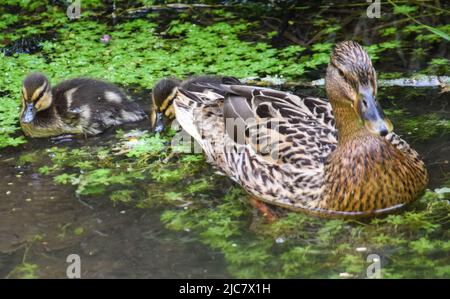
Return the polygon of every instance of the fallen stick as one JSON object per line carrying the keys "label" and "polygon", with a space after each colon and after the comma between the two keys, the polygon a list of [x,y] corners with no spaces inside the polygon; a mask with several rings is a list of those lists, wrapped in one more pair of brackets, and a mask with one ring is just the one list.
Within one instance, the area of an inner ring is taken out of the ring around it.
{"label": "fallen stick", "polygon": [[127,14],[132,14],[148,12],[153,11],[158,11],[172,9],[176,9],[183,10],[181,9],[203,8],[216,8],[225,7],[228,5],[215,4],[217,5],[203,4],[191,4],[175,3],[173,4],[157,5],[140,7],[138,8],[128,9],[124,11],[121,12],[120,15]]}
{"label": "fallen stick", "polygon": [[[448,90],[450,85],[450,76],[419,76],[417,77],[406,78],[392,79],[382,79],[378,80],[378,86],[385,87],[397,86],[404,87],[440,87]],[[246,84],[264,87],[272,86],[299,87],[311,87],[324,86],[324,79],[320,79],[311,81],[287,81],[282,78],[276,77],[266,77],[264,78],[245,78],[241,80]]]}

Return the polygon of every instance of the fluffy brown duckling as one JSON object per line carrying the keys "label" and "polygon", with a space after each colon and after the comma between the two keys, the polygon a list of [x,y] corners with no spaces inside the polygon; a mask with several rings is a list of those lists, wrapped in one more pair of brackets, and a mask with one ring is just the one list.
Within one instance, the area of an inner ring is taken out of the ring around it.
{"label": "fluffy brown duckling", "polygon": [[139,121],[147,117],[145,113],[136,103],[130,101],[122,90],[114,85],[100,80],[88,78],[77,78],[64,81],[52,88],[48,79],[45,75],[38,73],[33,73],[24,78],[22,92],[22,109],[20,115],[20,123],[25,135],[35,138],[47,137],[68,134],[96,135],[102,132],[107,128],[129,122]]}

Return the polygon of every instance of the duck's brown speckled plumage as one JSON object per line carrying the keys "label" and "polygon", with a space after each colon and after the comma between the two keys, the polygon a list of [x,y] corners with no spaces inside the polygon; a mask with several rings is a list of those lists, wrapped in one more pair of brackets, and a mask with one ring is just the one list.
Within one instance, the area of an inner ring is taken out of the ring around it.
{"label": "duck's brown speckled plumage", "polygon": [[327,160],[325,167],[324,187],[327,191],[319,205],[319,209],[339,211],[339,214],[359,214],[369,211],[375,213],[387,212],[401,207],[417,198],[424,189],[427,183],[427,174],[424,164],[419,158],[416,152],[409,147],[398,135],[392,133],[384,137],[370,135],[358,136],[354,139],[339,146],[339,150],[334,151]]}
{"label": "duck's brown speckled plumage", "polygon": [[[348,217],[367,216],[393,211],[416,199],[425,188],[428,178],[424,164],[413,149],[395,133],[389,133],[392,125],[386,120],[373,97],[376,92],[375,72],[367,55],[359,45],[353,42],[343,42],[337,46],[333,53],[327,74],[326,87],[330,102],[324,99],[309,97],[302,98],[292,94],[265,88],[237,85],[210,84],[203,92],[193,92],[179,87],[174,103],[177,120],[185,130],[197,140],[205,152],[209,161],[241,185],[252,195],[265,202],[294,210],[325,216],[339,216]],[[226,119],[239,120],[245,133],[241,139],[234,137],[224,124]],[[277,136],[277,141],[268,144],[265,139],[271,132]],[[252,128],[260,128],[257,135],[252,136]]]}
{"label": "duck's brown speckled plumage", "polygon": [[[146,118],[145,112],[135,103],[130,101],[120,88],[112,84],[99,80],[88,78],[77,78],[64,81],[51,88],[48,79],[43,75],[36,72],[27,76],[24,81],[21,117],[21,126],[25,134],[31,137],[46,137],[64,134],[72,134],[95,135],[110,127],[128,122],[138,121]],[[26,104],[34,103],[37,108],[43,99],[49,99],[48,108],[37,111],[33,120],[29,122],[22,121]],[[46,86],[42,90],[41,96],[34,95],[41,90],[42,86]]]}

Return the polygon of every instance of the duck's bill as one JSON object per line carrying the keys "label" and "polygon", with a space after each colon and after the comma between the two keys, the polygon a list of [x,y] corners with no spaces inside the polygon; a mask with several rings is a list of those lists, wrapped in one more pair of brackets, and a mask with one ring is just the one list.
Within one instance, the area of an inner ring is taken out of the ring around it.
{"label": "duck's bill", "polygon": [[365,126],[369,131],[373,133],[381,136],[385,136],[393,130],[393,126],[390,120],[386,118],[380,106],[371,93],[362,93],[358,101],[357,106],[358,112],[360,117],[363,121]]}
{"label": "duck's bill", "polygon": [[36,114],[36,110],[33,103],[31,103],[27,105],[20,120],[24,123],[31,123],[34,119]]}
{"label": "duck's bill", "polygon": [[156,109],[152,109],[150,116],[151,126],[154,129],[157,122],[157,113]]}
{"label": "duck's bill", "polygon": [[151,115],[151,126],[155,132],[160,132],[164,129],[163,118],[163,113],[161,112],[157,112],[156,110],[152,110]]}

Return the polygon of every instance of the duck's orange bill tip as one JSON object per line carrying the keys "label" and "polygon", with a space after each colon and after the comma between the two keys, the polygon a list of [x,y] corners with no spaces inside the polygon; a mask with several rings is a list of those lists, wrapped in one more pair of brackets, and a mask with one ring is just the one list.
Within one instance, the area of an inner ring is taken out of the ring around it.
{"label": "duck's orange bill tip", "polygon": [[388,130],[389,134],[390,133],[392,132],[394,127],[393,124],[389,118],[385,118],[384,120],[385,120]]}
{"label": "duck's orange bill tip", "polygon": [[365,127],[371,132],[381,136],[385,136],[393,130],[393,126],[391,121],[387,118],[385,116],[382,109],[372,93],[363,90],[356,104],[357,112],[364,123]]}
{"label": "duck's orange bill tip", "polygon": [[364,124],[367,129],[374,134],[382,136],[386,136],[388,134],[393,131],[393,126],[391,121],[387,119],[380,119],[382,118],[375,120],[366,120],[365,119]]}

